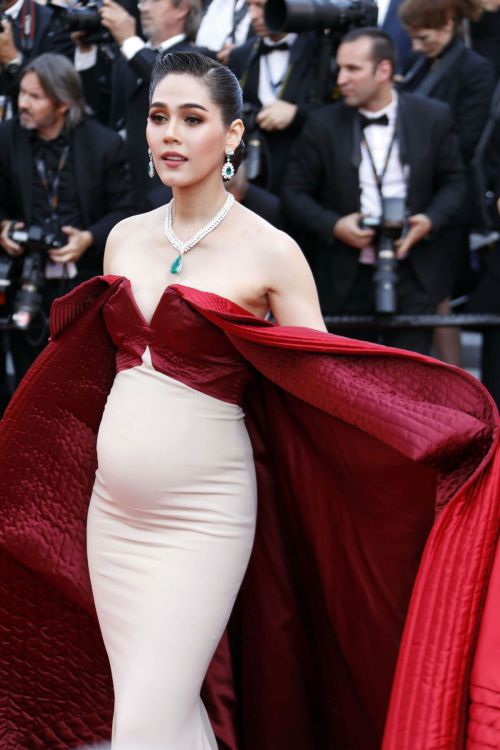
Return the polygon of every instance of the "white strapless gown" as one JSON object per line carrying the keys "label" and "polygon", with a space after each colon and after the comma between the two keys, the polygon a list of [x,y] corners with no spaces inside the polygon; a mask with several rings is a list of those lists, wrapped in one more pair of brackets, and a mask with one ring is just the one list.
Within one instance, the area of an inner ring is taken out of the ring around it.
{"label": "white strapless gown", "polygon": [[108,398],[98,437],[98,468],[88,514],[88,553],[91,582],[102,633],[111,666],[115,694],[115,707],[112,750],[216,750],[217,743],[200,696],[200,689],[212,656],[223,633],[245,572],[253,543],[256,514],[256,487],[254,461],[241,407],[204,394],[153,369],[147,348],[141,365],[118,373]]}

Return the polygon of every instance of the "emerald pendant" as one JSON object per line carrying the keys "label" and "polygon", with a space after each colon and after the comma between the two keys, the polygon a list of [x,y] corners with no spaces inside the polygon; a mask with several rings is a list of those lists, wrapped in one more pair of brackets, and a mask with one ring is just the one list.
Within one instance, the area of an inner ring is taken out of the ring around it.
{"label": "emerald pendant", "polygon": [[170,267],[170,272],[173,274],[179,274],[182,270],[183,261],[183,257],[180,253],[177,258],[173,261]]}

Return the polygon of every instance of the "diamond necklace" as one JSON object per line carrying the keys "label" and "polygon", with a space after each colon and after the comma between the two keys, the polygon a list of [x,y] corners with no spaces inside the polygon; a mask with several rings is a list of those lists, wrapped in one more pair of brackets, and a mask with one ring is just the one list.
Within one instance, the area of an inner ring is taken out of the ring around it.
{"label": "diamond necklace", "polygon": [[179,254],[177,258],[173,261],[170,267],[171,274],[181,274],[183,263],[183,255],[193,247],[218,226],[228,214],[234,202],[234,196],[229,192],[226,199],[220,210],[207,223],[190,238],[184,243],[178,238],[173,229],[173,210],[174,198],[167,204],[167,213],[165,221],[164,230],[166,236],[171,245],[176,249]]}

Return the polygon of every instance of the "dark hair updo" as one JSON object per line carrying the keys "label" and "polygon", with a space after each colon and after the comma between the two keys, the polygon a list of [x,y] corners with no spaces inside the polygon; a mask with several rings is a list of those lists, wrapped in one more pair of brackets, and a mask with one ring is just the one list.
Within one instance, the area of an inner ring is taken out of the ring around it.
{"label": "dark hair updo", "polygon": [[[168,52],[158,57],[152,72],[149,91],[151,104],[153,94],[159,82],[169,74],[187,74],[200,79],[204,82],[208,89],[212,102],[220,108],[224,125],[228,127],[234,120],[242,117],[243,102],[241,89],[237,78],[229,69],[216,61],[194,51],[190,52]],[[236,172],[243,159],[244,145],[241,141],[231,159]]]}

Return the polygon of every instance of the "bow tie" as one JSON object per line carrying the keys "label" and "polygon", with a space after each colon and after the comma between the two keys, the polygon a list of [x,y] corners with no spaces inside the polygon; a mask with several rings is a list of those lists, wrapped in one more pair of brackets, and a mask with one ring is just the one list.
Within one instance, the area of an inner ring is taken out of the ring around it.
{"label": "bow tie", "polygon": [[260,55],[266,55],[271,53],[275,51],[283,51],[291,49],[288,42],[285,41],[272,45],[264,43],[261,44],[259,52]]}
{"label": "bow tie", "polygon": [[366,117],[365,115],[361,114],[359,115],[360,119],[361,127],[363,130],[367,127],[372,125],[383,126],[389,126],[389,121],[388,116],[385,114],[375,118]]}

